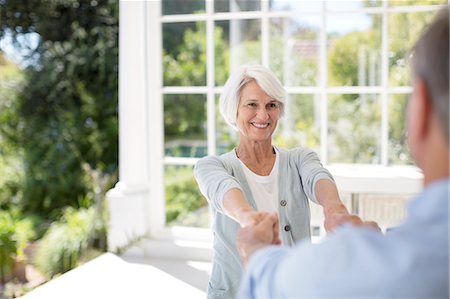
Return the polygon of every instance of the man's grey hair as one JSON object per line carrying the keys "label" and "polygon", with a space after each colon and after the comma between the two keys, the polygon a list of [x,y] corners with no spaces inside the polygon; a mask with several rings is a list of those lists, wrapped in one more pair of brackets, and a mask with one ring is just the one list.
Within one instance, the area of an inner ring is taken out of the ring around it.
{"label": "man's grey hair", "polygon": [[284,114],[285,90],[279,80],[271,70],[261,65],[253,64],[248,64],[240,67],[232,73],[225,85],[220,97],[220,112],[227,123],[232,127],[237,130],[236,121],[238,108],[240,100],[240,95],[242,90],[246,84],[254,79],[264,92],[274,99],[280,102],[281,116]]}
{"label": "man's grey hair", "polygon": [[449,61],[449,7],[447,4],[436,16],[431,24],[425,30],[413,48],[412,63],[413,77],[422,79],[425,82],[433,110],[438,117],[441,126],[446,138],[448,144],[450,139],[449,106],[449,70],[450,66]]}

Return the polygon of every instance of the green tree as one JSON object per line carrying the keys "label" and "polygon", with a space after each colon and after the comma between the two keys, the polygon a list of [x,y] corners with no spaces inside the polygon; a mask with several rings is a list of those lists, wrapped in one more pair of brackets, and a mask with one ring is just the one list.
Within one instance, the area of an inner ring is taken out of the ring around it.
{"label": "green tree", "polygon": [[21,37],[31,33],[39,36],[39,42],[33,53],[31,63],[25,72],[25,82],[13,111],[19,122],[11,121],[2,126],[2,133],[17,148],[23,151],[24,170],[26,174],[23,184],[23,194],[20,203],[23,209],[51,216],[59,216],[63,207],[90,205],[92,201],[93,180],[85,178],[91,174],[86,169],[99,170],[110,181],[106,185],[110,186],[115,180],[117,165],[117,143],[118,31],[118,2],[111,0],[85,1],[67,0],[14,1],[0,0],[0,37],[11,35],[17,47],[25,47],[30,45],[21,43]]}
{"label": "green tree", "polygon": [[0,52],[0,123],[2,124],[0,127],[0,209],[6,209],[11,202],[20,195],[21,186],[20,185],[23,178],[23,151],[17,148],[10,140],[15,134],[16,130],[12,129],[21,125],[21,121],[14,112],[17,107],[17,102],[18,92],[22,87],[24,83],[24,78],[23,73],[18,66],[11,62]]}

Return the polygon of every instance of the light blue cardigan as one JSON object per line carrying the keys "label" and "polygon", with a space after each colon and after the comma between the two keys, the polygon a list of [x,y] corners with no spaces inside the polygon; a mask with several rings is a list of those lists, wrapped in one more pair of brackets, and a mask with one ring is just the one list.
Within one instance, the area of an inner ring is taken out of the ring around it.
{"label": "light blue cardigan", "polygon": [[[194,174],[202,193],[209,202],[213,218],[212,228],[214,237],[213,246],[214,251],[213,266],[208,288],[208,298],[234,298],[239,287],[243,268],[236,246],[236,237],[239,224],[224,214],[223,199],[225,193],[232,188],[239,188],[244,194],[246,199],[252,207],[256,209],[256,205],[241,165],[234,150],[220,156],[207,156],[198,161],[194,169]],[[277,148],[279,156],[279,195],[278,210],[280,221],[280,236],[284,245],[292,246],[297,242],[305,238],[310,239],[310,212],[308,198],[316,202],[314,187],[317,181],[321,179],[333,180],[332,176],[322,165],[316,153],[309,149],[299,148],[288,150]]]}

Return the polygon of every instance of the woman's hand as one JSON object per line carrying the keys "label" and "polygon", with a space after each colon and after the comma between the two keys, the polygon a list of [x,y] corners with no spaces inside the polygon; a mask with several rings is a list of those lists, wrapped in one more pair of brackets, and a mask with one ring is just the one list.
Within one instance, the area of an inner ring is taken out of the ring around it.
{"label": "woman's hand", "polygon": [[278,217],[276,213],[262,212],[255,212],[261,215],[257,217],[259,221],[257,223],[253,223],[241,228],[238,232],[237,237],[237,248],[244,264],[246,265],[251,256],[257,251],[271,245],[277,245],[281,244],[278,233],[279,224],[278,221]]}
{"label": "woman's hand", "polygon": [[349,213],[343,204],[339,204],[331,207],[327,207],[327,208],[324,212],[325,219],[324,224],[325,229],[328,233],[332,231],[337,227],[345,223],[350,223],[357,226],[364,226],[376,229],[381,231],[377,223],[373,221],[363,221],[359,216]]}
{"label": "woman's hand", "polygon": [[258,223],[267,216],[268,212],[259,212],[252,209],[247,209],[239,212],[238,217],[238,221],[241,227],[245,227],[250,225],[254,225]]}

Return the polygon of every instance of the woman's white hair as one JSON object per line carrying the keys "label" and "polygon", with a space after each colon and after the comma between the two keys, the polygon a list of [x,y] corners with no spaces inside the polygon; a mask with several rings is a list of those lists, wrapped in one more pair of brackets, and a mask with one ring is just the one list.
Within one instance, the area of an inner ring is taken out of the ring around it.
{"label": "woman's white hair", "polygon": [[240,93],[246,84],[254,79],[264,92],[274,99],[280,102],[280,106],[281,112],[280,116],[284,114],[285,90],[281,83],[271,70],[261,65],[249,64],[240,66],[236,71],[234,71],[227,81],[221,94],[220,99],[220,112],[227,123],[232,127],[237,130],[236,122],[238,107],[240,99]]}

